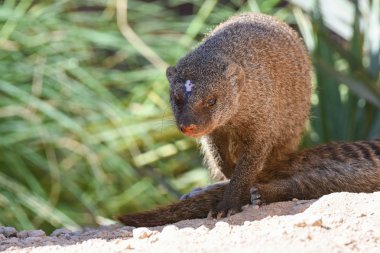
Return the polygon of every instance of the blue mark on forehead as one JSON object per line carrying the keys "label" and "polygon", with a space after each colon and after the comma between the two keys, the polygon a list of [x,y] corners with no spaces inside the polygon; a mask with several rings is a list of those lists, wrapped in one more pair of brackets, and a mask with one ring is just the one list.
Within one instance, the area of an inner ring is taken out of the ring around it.
{"label": "blue mark on forehead", "polygon": [[186,81],[183,87],[184,87],[184,91],[187,99],[189,99],[190,95],[191,97],[192,89],[194,85],[190,80],[186,80]]}

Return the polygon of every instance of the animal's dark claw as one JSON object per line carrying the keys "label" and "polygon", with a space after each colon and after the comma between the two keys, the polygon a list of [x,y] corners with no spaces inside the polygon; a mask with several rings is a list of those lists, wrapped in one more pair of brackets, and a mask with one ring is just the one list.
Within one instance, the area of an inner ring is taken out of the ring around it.
{"label": "animal's dark claw", "polygon": [[258,189],[256,187],[252,187],[250,190],[251,200],[251,204],[254,205],[262,205],[263,203],[262,199],[261,198],[261,194],[260,194]]}
{"label": "animal's dark claw", "polygon": [[219,219],[223,218],[228,217],[237,213],[241,212],[241,206],[237,205],[231,205],[232,207],[223,201],[219,203],[215,209],[215,210],[210,211],[208,215],[208,218],[212,217],[213,218]]}

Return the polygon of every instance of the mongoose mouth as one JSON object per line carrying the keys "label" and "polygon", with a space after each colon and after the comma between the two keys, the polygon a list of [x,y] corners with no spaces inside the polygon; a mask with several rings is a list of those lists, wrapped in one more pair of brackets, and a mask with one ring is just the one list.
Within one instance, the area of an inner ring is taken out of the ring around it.
{"label": "mongoose mouth", "polygon": [[[208,134],[213,131],[213,127],[212,126],[204,130],[200,131],[194,127],[180,127],[181,132],[182,132],[187,136],[195,138],[198,138]],[[192,124],[191,126],[193,126]]]}
{"label": "mongoose mouth", "polygon": [[183,133],[186,135],[190,137],[197,138],[202,137],[204,135],[208,134],[208,132],[202,132],[200,133]]}

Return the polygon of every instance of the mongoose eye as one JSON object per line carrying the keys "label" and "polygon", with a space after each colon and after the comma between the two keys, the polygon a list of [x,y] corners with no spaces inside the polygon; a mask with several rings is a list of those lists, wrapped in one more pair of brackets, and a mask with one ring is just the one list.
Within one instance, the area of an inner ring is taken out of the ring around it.
{"label": "mongoose eye", "polygon": [[208,106],[212,106],[216,104],[216,99],[214,98],[212,98],[208,100],[207,103]]}

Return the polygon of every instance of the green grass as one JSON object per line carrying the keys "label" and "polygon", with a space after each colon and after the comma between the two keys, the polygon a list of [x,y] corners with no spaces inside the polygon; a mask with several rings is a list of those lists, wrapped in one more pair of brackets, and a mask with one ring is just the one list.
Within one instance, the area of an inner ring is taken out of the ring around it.
{"label": "green grass", "polygon": [[[327,14],[303,11],[293,3],[281,8],[283,1],[231,1],[224,4],[214,0],[198,1],[128,1],[128,6],[123,6],[123,1],[18,1],[7,0],[0,7],[0,225],[14,226],[20,229],[41,228],[49,232],[57,227],[77,228],[84,225],[103,224],[105,219],[120,213],[146,209],[175,200],[179,195],[195,186],[209,183],[207,172],[203,169],[196,141],[181,135],[175,127],[168,102],[168,87],[164,72],[166,66],[175,64],[176,60],[197,45],[207,31],[233,14],[243,11],[259,11],[277,16],[300,30],[310,51],[315,68],[315,82],[317,93],[313,97],[312,120],[303,145],[308,146],[332,140],[348,140],[372,138],[378,135],[380,127],[379,100],[380,95],[378,38],[372,34],[379,28],[379,1],[370,2],[370,16],[357,10],[354,23],[347,27],[354,32],[352,37],[341,39],[338,28],[332,28],[324,23]],[[366,24],[359,30],[360,18]]]}

